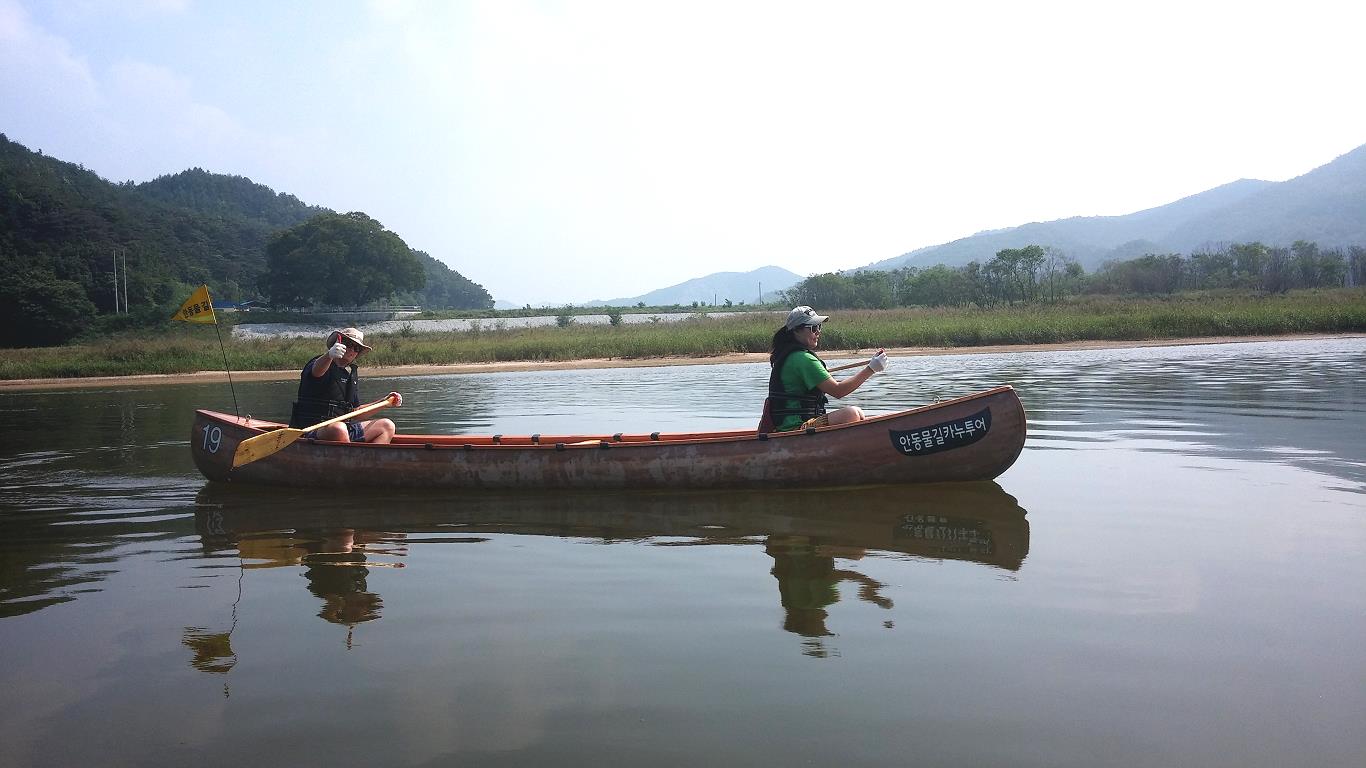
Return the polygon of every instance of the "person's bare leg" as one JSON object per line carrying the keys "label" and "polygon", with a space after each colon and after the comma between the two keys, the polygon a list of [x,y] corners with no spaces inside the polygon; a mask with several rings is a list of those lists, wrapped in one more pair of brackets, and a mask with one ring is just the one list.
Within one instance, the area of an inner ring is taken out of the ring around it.
{"label": "person's bare leg", "polygon": [[390,420],[386,418],[363,422],[362,426],[365,443],[384,444],[390,443],[396,431],[396,425]]}
{"label": "person's bare leg", "polygon": [[347,428],[344,423],[338,423],[323,427],[315,431],[314,436],[316,439],[329,441],[344,442],[350,442]]}
{"label": "person's bare leg", "polygon": [[832,426],[855,422],[865,419],[862,409],[856,406],[847,406],[834,411],[828,414],[828,422]]}

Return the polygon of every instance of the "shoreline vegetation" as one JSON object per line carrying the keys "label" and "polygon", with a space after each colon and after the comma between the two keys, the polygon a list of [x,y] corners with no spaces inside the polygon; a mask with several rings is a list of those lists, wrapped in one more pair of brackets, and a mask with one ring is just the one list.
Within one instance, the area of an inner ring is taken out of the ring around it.
{"label": "shoreline vegetation", "polygon": [[[823,356],[831,360],[857,358],[883,346],[897,356],[1250,341],[1281,337],[1299,338],[1366,333],[1366,287],[1247,295],[1180,294],[1163,298],[1086,297],[1057,303],[975,308],[860,310],[819,309],[832,316],[822,340]],[[481,328],[457,332],[421,333],[408,329],[366,337],[375,350],[362,361],[366,377],[545,369],[753,362],[764,361],[783,313],[757,311],[715,318],[702,312],[682,322],[609,325],[569,324],[534,328]],[[9,349],[0,358],[0,390],[226,380],[217,336],[205,327],[176,324],[160,333],[124,334],[62,347]],[[219,327],[234,380],[290,380],[309,358],[322,352],[322,339],[232,339],[229,321]]]}

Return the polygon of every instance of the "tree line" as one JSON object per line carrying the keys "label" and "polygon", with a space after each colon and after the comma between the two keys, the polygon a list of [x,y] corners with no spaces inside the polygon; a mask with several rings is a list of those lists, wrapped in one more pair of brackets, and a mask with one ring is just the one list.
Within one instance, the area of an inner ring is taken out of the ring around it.
{"label": "tree line", "polygon": [[832,308],[882,309],[903,306],[975,306],[987,308],[1002,304],[1058,302],[1070,296],[1089,294],[1155,295],[1198,290],[1236,289],[1280,293],[1293,289],[1366,285],[1366,247],[1321,249],[1315,242],[1298,241],[1286,249],[1257,242],[1216,246],[1190,254],[1148,254],[1129,260],[1108,262],[1090,274],[1074,259],[1053,248],[1037,245],[1001,250],[985,264],[975,261],[963,266],[902,267],[896,270],[817,274],[807,278],[784,292],[788,304]]}

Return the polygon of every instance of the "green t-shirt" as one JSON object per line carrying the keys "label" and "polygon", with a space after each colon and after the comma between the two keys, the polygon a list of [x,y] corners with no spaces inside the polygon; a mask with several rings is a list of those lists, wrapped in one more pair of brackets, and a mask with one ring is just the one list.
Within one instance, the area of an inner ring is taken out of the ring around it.
{"label": "green t-shirt", "polygon": [[[831,376],[814,354],[806,350],[801,350],[789,354],[783,364],[780,379],[784,391],[788,393],[805,394]],[[783,417],[776,425],[776,431],[786,431],[799,427],[804,420],[798,414],[791,414]],[[788,400],[783,408],[797,409],[801,407],[800,401]]]}

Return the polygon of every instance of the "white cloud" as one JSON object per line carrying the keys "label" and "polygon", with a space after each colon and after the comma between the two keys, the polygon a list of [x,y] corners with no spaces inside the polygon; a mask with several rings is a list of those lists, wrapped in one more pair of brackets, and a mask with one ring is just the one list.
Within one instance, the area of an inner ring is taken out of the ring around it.
{"label": "white cloud", "polygon": [[93,120],[101,105],[99,87],[85,60],[73,52],[66,42],[39,29],[24,8],[13,0],[0,0],[0,103],[3,107],[4,130],[13,138],[28,136],[44,140],[38,145],[50,147],[52,141],[61,144],[73,134],[84,131],[82,124]]}
{"label": "white cloud", "polygon": [[[167,68],[131,58],[120,58],[99,68],[74,51],[71,41],[41,28],[17,1],[0,0],[0,100],[7,106],[3,128],[12,139],[55,156],[84,164],[111,180],[141,180],[198,166],[229,173],[246,173],[243,163],[262,154],[275,155],[281,142],[247,132],[225,109],[198,100],[190,79]],[[68,17],[108,10],[101,3],[64,7]],[[177,9],[182,3],[152,3],[158,8]]]}

